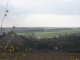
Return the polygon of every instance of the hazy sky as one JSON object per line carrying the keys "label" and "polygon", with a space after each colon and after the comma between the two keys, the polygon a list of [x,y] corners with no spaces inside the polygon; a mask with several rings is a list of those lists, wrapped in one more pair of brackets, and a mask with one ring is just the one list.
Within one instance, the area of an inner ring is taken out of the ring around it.
{"label": "hazy sky", "polygon": [[[5,17],[3,25],[5,27],[12,27],[13,25],[15,26],[17,22],[19,24],[16,26],[23,27],[80,27],[80,0],[9,0],[8,7],[9,12],[7,17]],[[7,0],[0,0],[0,24],[1,22],[1,21],[5,11],[7,3]]]}

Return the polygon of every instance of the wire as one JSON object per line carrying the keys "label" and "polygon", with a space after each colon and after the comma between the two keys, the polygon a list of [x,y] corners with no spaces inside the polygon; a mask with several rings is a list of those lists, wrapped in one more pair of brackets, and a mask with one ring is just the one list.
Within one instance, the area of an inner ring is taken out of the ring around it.
{"label": "wire", "polygon": [[[1,23],[1,28],[2,30],[2,26],[4,19],[5,15],[4,15]],[[7,2],[6,10],[7,10],[9,0]],[[6,14],[6,11],[5,12],[4,14]],[[6,16],[7,16],[8,15],[6,15]]]}

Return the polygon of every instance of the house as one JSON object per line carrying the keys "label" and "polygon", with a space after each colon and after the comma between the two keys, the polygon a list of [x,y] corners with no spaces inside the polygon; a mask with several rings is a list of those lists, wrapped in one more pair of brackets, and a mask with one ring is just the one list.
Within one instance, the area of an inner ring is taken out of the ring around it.
{"label": "house", "polygon": [[14,31],[10,31],[9,33],[8,31],[8,34],[4,36],[4,37],[1,44],[3,46],[9,46],[13,45],[20,44],[21,47],[24,47],[25,43],[25,41],[17,35]]}

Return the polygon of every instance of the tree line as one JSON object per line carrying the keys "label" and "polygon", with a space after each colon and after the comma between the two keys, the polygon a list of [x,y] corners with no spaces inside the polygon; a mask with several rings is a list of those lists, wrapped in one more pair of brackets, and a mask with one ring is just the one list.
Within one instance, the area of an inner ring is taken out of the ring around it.
{"label": "tree line", "polygon": [[[63,51],[79,52],[80,51],[80,36],[73,34],[72,35],[67,35],[65,34],[64,36],[54,37],[53,38],[38,38],[35,36],[34,35],[31,35],[31,36],[20,36],[25,41],[25,48],[32,48],[33,50],[62,50]],[[55,48],[55,47],[57,47]],[[56,48],[57,48],[57,49]]]}

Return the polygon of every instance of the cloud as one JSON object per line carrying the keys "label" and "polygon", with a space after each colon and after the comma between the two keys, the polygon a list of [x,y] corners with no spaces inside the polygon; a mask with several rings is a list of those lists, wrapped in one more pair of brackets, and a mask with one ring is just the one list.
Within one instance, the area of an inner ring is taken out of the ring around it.
{"label": "cloud", "polygon": [[71,2],[75,0],[73,0],[63,0],[66,2]]}
{"label": "cloud", "polygon": [[[80,10],[79,6],[80,6],[79,0],[55,0],[57,1],[53,0],[19,0],[15,1],[17,0],[11,0],[13,1],[9,1],[17,8],[18,8],[19,11],[17,12],[27,14],[29,13],[33,14],[32,13],[36,14],[37,12],[38,14],[42,13],[45,14],[43,13],[48,14],[52,14],[50,13],[55,14],[59,14],[63,15],[61,14],[66,15],[76,15],[74,14],[79,15],[80,14]],[[14,11],[16,12],[18,11]]]}
{"label": "cloud", "polygon": [[[78,0],[10,0],[9,2],[8,9],[10,10],[10,14],[14,15],[25,14],[53,14],[66,15],[80,15],[80,10],[79,5],[80,7],[80,1]],[[5,8],[7,0],[4,0],[4,2],[2,1],[0,1],[1,5],[0,6],[1,8],[0,9],[2,9],[2,12]]]}
{"label": "cloud", "polygon": [[[7,27],[9,26],[10,27],[16,24],[17,23],[19,23],[18,27],[19,26],[24,26],[33,27],[31,26],[35,27],[38,26],[36,27],[41,27],[45,26],[46,28],[46,26],[51,27],[56,27],[54,26],[59,27],[65,26],[63,27],[69,27],[73,26],[76,27],[80,26],[79,21],[80,23],[80,7],[79,9],[80,4],[80,0],[9,0],[8,10],[9,10],[8,16],[7,18],[5,17],[3,26],[6,27],[7,25]],[[0,3],[0,23],[1,21],[5,11],[6,5],[7,0],[1,0]]]}
{"label": "cloud", "polygon": [[[25,20],[23,20],[20,24],[22,23],[22,26],[33,27],[47,27],[45,26],[50,27],[64,27],[62,26],[66,27],[70,27],[74,26],[75,27],[79,27],[80,25],[79,21],[80,23],[80,15],[63,15],[49,14],[31,14],[27,16],[26,16]],[[24,23],[26,24],[23,24]]]}
{"label": "cloud", "polygon": [[6,27],[11,27],[16,25],[17,22],[18,24],[18,26],[21,27],[79,27],[80,25],[79,21],[80,23],[80,15],[64,15],[50,14],[30,14],[28,15],[21,15],[15,16],[12,18],[6,18],[6,16],[3,24],[4,27],[8,26]]}

